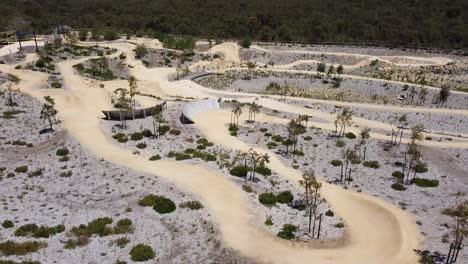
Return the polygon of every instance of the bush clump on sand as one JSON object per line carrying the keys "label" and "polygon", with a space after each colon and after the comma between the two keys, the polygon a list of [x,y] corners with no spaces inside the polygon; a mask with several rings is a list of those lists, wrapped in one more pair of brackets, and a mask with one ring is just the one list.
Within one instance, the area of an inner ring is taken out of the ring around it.
{"label": "bush clump on sand", "polygon": [[176,206],[174,202],[171,200],[163,196],[152,195],[148,195],[143,198],[143,199],[139,200],[138,205],[143,206],[152,206],[155,211],[161,214],[165,214],[170,213],[176,210]]}
{"label": "bush clump on sand", "polygon": [[162,159],[160,158],[162,157],[158,154],[154,155],[152,155],[149,159],[150,161],[154,161]]}
{"label": "bush clump on sand", "polygon": [[392,189],[399,191],[405,191],[406,189],[407,188],[403,185],[399,183],[395,183],[391,185]]}
{"label": "bush clump on sand", "polygon": [[273,193],[263,193],[259,195],[259,199],[258,197],[260,203],[267,206],[274,206],[276,204],[277,200],[277,198],[275,194]]}
{"label": "bush clump on sand", "polygon": [[394,171],[392,174],[392,176],[398,179],[403,179],[404,175],[402,171]]}
{"label": "bush clump on sand", "polygon": [[145,149],[147,146],[147,144],[145,143],[139,143],[135,146],[139,149]]}
{"label": "bush clump on sand", "polygon": [[326,211],[325,215],[331,217],[335,216],[334,215],[334,212],[333,211],[329,209],[329,210]]}
{"label": "bush clump on sand", "polygon": [[380,165],[378,161],[364,161],[363,164],[364,167],[367,167],[376,169],[380,168]]}
{"label": "bush clump on sand", "polygon": [[330,162],[333,166],[337,167],[342,165],[342,161],[340,160],[333,160]]}
{"label": "bush clump on sand", "polygon": [[24,255],[36,252],[41,249],[47,247],[47,243],[35,241],[17,242],[12,241],[8,240],[9,241],[1,242],[0,245],[0,251],[3,255],[7,256],[16,255]]}
{"label": "bush clump on sand", "polygon": [[133,141],[137,141],[142,140],[144,136],[143,135],[141,132],[135,132],[131,134],[130,139]]}
{"label": "bush clump on sand", "polygon": [[350,132],[349,132],[345,134],[345,137],[349,139],[355,139],[356,137],[356,135],[354,133]]}
{"label": "bush clump on sand", "polygon": [[276,197],[277,202],[279,203],[286,204],[291,204],[294,199],[294,197],[290,191],[288,190],[289,191],[284,191],[279,193]]}
{"label": "bush clump on sand", "polygon": [[13,228],[14,226],[14,225],[13,221],[9,220],[6,220],[2,222],[2,227],[7,229],[8,228]]}
{"label": "bush clump on sand", "polygon": [[246,177],[248,172],[248,167],[241,165],[233,167],[230,171],[230,174],[237,177]]}
{"label": "bush clump on sand", "polygon": [[150,246],[143,244],[138,244],[132,248],[130,252],[131,260],[137,262],[142,262],[147,261],[154,258],[156,255],[154,251]]}
{"label": "bush clump on sand", "polygon": [[430,187],[438,187],[439,185],[439,180],[435,180],[423,178],[416,178],[411,181],[411,182],[417,185],[417,186],[425,188]]}
{"label": "bush clump on sand", "polygon": [[39,226],[35,224],[27,224],[18,228],[14,233],[15,236],[22,237],[30,236],[36,238],[49,238],[49,237],[59,233],[61,233],[66,230],[65,229],[64,225],[58,225],[53,227],[49,227],[44,225],[43,226]]}
{"label": "bush clump on sand", "polygon": [[177,129],[173,129],[169,131],[169,134],[176,136],[180,135],[181,133],[181,131]]}
{"label": "bush clump on sand", "polygon": [[178,161],[190,159],[192,158],[191,155],[184,153],[180,152],[170,151],[167,155],[167,157],[172,158],[176,158],[174,159]]}
{"label": "bush clump on sand", "polygon": [[15,168],[15,172],[20,173],[26,173],[28,170],[28,166],[20,166]]}
{"label": "bush clump on sand", "polygon": [[113,134],[113,138],[117,140],[120,143],[124,143],[128,141],[128,137],[123,133],[118,133],[114,135]]}
{"label": "bush clump on sand", "polygon": [[269,167],[263,166],[258,166],[257,168],[256,166],[255,172],[262,175],[266,176],[270,176],[272,173],[271,169],[267,168]]}
{"label": "bush clump on sand", "polygon": [[346,146],[346,143],[342,140],[337,140],[335,144],[336,146],[341,148],[342,147]]}
{"label": "bush clump on sand", "polygon": [[267,145],[268,149],[272,149],[277,147],[279,145],[277,143],[273,142],[268,142]]}
{"label": "bush clump on sand", "polygon": [[270,216],[268,216],[264,223],[266,226],[272,226],[273,224],[272,217]]}
{"label": "bush clump on sand", "polygon": [[290,240],[295,238],[295,233],[298,229],[297,226],[290,224],[284,224],[283,227],[280,232],[278,232],[277,236],[283,239]]}
{"label": "bush clump on sand", "polygon": [[179,206],[182,208],[187,208],[191,210],[198,210],[203,208],[203,205],[198,201],[186,201],[188,202],[181,203]]}
{"label": "bush clump on sand", "polygon": [[60,149],[59,148],[56,152],[56,155],[59,156],[67,156],[69,154],[69,150],[65,147]]}
{"label": "bush clump on sand", "polygon": [[419,163],[414,167],[414,171],[416,171],[418,173],[426,173],[428,171],[428,167],[427,164],[423,163]]}
{"label": "bush clump on sand", "polygon": [[246,192],[248,193],[252,193],[254,191],[252,187],[248,185],[244,185],[246,184],[242,185],[242,189]]}

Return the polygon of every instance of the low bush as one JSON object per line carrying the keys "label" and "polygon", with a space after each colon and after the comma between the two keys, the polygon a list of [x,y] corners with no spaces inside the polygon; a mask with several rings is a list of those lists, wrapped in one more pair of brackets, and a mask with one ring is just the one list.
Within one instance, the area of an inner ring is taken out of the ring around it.
{"label": "low bush", "polygon": [[259,199],[258,197],[260,203],[267,206],[272,206],[276,204],[277,200],[277,198],[275,194],[271,193],[263,193],[259,195]]}
{"label": "low bush", "polygon": [[392,176],[398,179],[403,179],[404,176],[403,172],[399,171],[394,171],[392,174]]}
{"label": "low bush", "polygon": [[28,166],[18,166],[20,167],[16,167],[14,171],[18,173],[26,173],[28,170]]}
{"label": "low bush", "polygon": [[238,166],[233,167],[230,171],[230,174],[237,177],[246,177],[249,169],[242,165]]}
{"label": "low bush", "polygon": [[334,225],[334,227],[339,228],[343,228],[344,226],[344,224],[342,223],[338,223]]}
{"label": "low bush", "polygon": [[39,168],[33,171],[28,174],[29,177],[37,177],[42,175],[43,173],[44,168],[43,170],[43,168]]}
{"label": "low bush", "polygon": [[59,156],[66,156],[70,153],[68,149],[65,147],[60,149],[59,148],[56,152],[56,155]]}
{"label": "low bush", "polygon": [[277,195],[276,196],[276,201],[279,203],[286,204],[290,204],[294,199],[294,197],[290,191],[288,191],[290,190],[281,192]]}
{"label": "low bush", "polygon": [[42,264],[38,261],[35,261],[27,260],[19,262],[16,262],[12,260],[0,260],[0,264]]}
{"label": "low bush", "polygon": [[114,241],[115,244],[120,248],[124,248],[130,241],[130,240],[124,237],[120,238],[119,238]]}
{"label": "low bush", "polygon": [[403,185],[399,183],[395,183],[391,185],[391,188],[398,191],[405,191],[406,189],[407,188]]}
{"label": "low bush", "polygon": [[279,237],[283,239],[290,240],[295,238],[295,233],[298,229],[297,226],[290,224],[284,224],[282,230],[276,235]]}
{"label": "low bush", "polygon": [[63,156],[59,158],[60,163],[61,162],[65,162],[70,160],[71,159],[67,156]]}
{"label": "low bush", "polygon": [[364,161],[363,164],[364,167],[367,167],[376,169],[380,168],[380,165],[378,161]]}
{"label": "low bush", "polygon": [[0,242],[0,251],[3,255],[7,256],[16,255],[24,255],[36,252],[41,249],[47,247],[47,243],[35,241],[20,242],[16,242],[8,240],[4,242]]}
{"label": "low bush", "polygon": [[160,135],[164,135],[171,130],[170,126],[166,125],[164,125],[159,128],[159,133]]}
{"label": "low bush", "polygon": [[411,182],[417,185],[417,186],[425,188],[430,187],[438,187],[439,185],[439,180],[435,180],[423,178],[416,178],[411,181]]}
{"label": "low bush", "polygon": [[336,146],[341,148],[342,147],[346,146],[346,143],[342,140],[338,139],[340,140],[337,140],[335,144]]}
{"label": "low bush", "polygon": [[185,153],[170,151],[167,156],[167,157],[172,158],[176,158],[174,159],[178,161],[190,159],[192,158],[191,155]]}
{"label": "low bush", "polygon": [[169,134],[176,136],[180,135],[181,133],[181,131],[177,129],[173,129],[169,131]]}
{"label": "low bush", "polygon": [[18,228],[14,233],[15,236],[23,237],[30,236],[36,238],[49,238],[49,237],[62,232],[65,231],[65,227],[63,225],[59,225],[52,227],[44,226],[39,226],[35,224],[27,224]]}
{"label": "low bush", "polygon": [[179,206],[182,208],[187,208],[191,210],[198,210],[203,208],[203,205],[198,201],[186,201],[188,202],[181,203]]}
{"label": "low bush", "polygon": [[282,136],[278,135],[275,135],[271,137],[272,140],[276,142],[281,143],[285,140],[284,139]]}
{"label": "low bush", "polygon": [[143,135],[143,134],[139,132],[134,132],[136,133],[132,133],[130,137],[131,140],[133,141],[137,141],[142,140],[144,136]]}
{"label": "low bush", "polygon": [[263,133],[267,132],[269,130],[266,128],[260,128],[259,131]]}
{"label": "low bush", "polygon": [[[176,206],[174,202],[171,200],[163,196],[153,196],[147,200],[144,204],[146,204],[150,201],[152,206],[154,210],[160,214],[165,214],[170,213],[176,210]],[[142,205],[141,200],[138,205],[147,206],[149,205]],[[145,197],[144,199],[148,198],[149,197]]]}
{"label": "low bush", "polygon": [[128,141],[128,137],[124,134],[122,133],[118,133],[114,135],[113,136],[114,140],[115,139],[120,143],[124,143]]}
{"label": "low bush", "polygon": [[340,160],[333,160],[330,162],[333,166],[337,167],[342,165],[342,161]]}
{"label": "low bush", "polygon": [[248,185],[242,185],[242,189],[246,192],[248,193],[252,193],[254,191],[252,187]]}
{"label": "low bush", "polygon": [[303,156],[304,156],[304,152],[299,150],[296,150],[290,153],[294,154],[292,155]]}
{"label": "low bush", "polygon": [[255,172],[264,176],[270,176],[272,173],[271,169],[267,168],[269,167],[263,166],[258,166],[260,167],[256,167]]}
{"label": "low bush", "polygon": [[154,161],[162,159],[160,158],[162,157],[158,154],[154,155],[152,155],[149,159],[150,161]]}
{"label": "low bush", "polygon": [[356,135],[354,133],[350,132],[349,132],[345,134],[345,137],[349,139],[355,139],[356,137]]}
{"label": "low bush", "polygon": [[58,89],[62,87],[62,84],[58,82],[52,82],[51,85],[52,88],[54,88]]}
{"label": "low bush", "polygon": [[268,149],[272,149],[277,147],[279,145],[277,143],[273,142],[268,142],[267,145]]}
{"label": "low bush", "polygon": [[303,139],[306,141],[311,141],[312,139],[312,137],[310,136],[305,136]]}
{"label": "low bush", "polygon": [[334,215],[334,212],[333,211],[329,209],[329,210],[326,211],[325,215],[331,217],[335,216]]}
{"label": "low bush", "polygon": [[14,223],[10,220],[4,220],[2,223],[2,227],[5,228],[12,228],[14,227]]}
{"label": "low bush", "polygon": [[138,244],[132,248],[130,252],[131,260],[137,262],[142,262],[147,261],[151,259],[154,259],[156,255],[152,248],[150,246],[143,244]]}
{"label": "low bush", "polygon": [[268,216],[264,223],[266,226],[272,226],[273,224],[272,217],[270,216]]}
{"label": "low bush", "polygon": [[139,149],[145,149],[147,146],[147,144],[145,143],[139,143],[135,146]]}
{"label": "low bush", "polygon": [[428,167],[427,164],[423,163],[419,163],[414,167],[414,171],[416,171],[418,173],[426,173],[428,171]]}
{"label": "low bush", "polygon": [[116,223],[116,225],[113,230],[113,234],[120,234],[131,233],[133,230],[133,223],[130,219],[126,218],[123,218]]}
{"label": "low bush", "polygon": [[153,136],[153,134],[149,129],[145,129],[141,131],[141,133],[144,137],[149,138]]}

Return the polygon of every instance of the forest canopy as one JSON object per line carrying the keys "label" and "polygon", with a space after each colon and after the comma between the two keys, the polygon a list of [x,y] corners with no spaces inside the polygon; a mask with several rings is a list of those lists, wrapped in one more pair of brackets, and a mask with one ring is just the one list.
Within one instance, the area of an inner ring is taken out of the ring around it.
{"label": "forest canopy", "polygon": [[[460,0],[316,0],[143,0],[2,0],[0,11],[0,30],[13,30],[19,26],[45,33],[58,23],[62,23],[76,29],[108,28],[122,33],[142,31],[148,34],[156,32],[214,38],[242,38],[249,37],[254,40],[271,41],[289,41],[319,43],[361,43],[429,47],[468,48],[468,1]],[[18,18],[27,23],[17,23]]]}

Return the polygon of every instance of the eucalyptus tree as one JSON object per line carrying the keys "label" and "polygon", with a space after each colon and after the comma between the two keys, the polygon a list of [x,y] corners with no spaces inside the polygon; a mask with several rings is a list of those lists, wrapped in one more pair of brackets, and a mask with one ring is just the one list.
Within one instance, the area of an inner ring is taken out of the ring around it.
{"label": "eucalyptus tree", "polygon": [[304,188],[304,199],[308,213],[309,222],[308,223],[308,233],[310,234],[312,230],[312,237],[315,238],[315,231],[318,213],[318,209],[320,205],[323,201],[321,197],[321,190],[322,184],[317,180],[314,170],[310,169],[303,173],[302,178],[299,182],[299,185]]}
{"label": "eucalyptus tree", "polygon": [[46,97],[43,97],[45,101],[42,107],[40,114],[40,119],[43,119],[43,121],[47,120],[49,124],[50,128],[50,130],[53,130],[53,126],[57,121],[56,116],[58,112],[59,111],[55,109],[55,102],[53,98],[49,96],[44,96]]}

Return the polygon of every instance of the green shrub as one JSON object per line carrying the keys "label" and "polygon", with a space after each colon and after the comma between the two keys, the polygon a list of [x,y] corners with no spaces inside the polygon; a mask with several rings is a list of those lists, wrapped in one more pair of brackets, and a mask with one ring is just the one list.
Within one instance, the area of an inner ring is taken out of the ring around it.
{"label": "green shrub", "polygon": [[5,228],[12,228],[14,227],[14,223],[10,220],[5,220],[4,222],[3,220],[2,227]]}
{"label": "green shrub", "polygon": [[339,228],[343,228],[344,227],[344,223],[338,223],[334,225],[335,227]]}
{"label": "green shrub", "polygon": [[298,229],[297,226],[289,224],[284,224],[282,230],[276,235],[279,237],[283,239],[290,240],[295,238],[295,233]]}
{"label": "green shrub", "polygon": [[330,162],[333,166],[337,167],[342,165],[342,161],[340,160],[333,160]]}
{"label": "green shrub", "polygon": [[152,155],[149,159],[150,161],[154,161],[162,159],[160,158],[162,157],[158,154],[154,155]]}
{"label": "green shrub", "polygon": [[181,133],[181,131],[177,129],[173,129],[169,131],[169,134],[176,136],[180,135]]}
{"label": "green shrub", "polygon": [[153,134],[149,129],[145,129],[141,131],[141,133],[144,137],[148,138],[153,136]]}
{"label": "green shrub", "polygon": [[248,193],[252,193],[254,191],[252,187],[248,185],[244,185],[246,184],[242,185],[242,189],[246,192]]}
{"label": "green shrub", "polygon": [[132,133],[130,137],[131,140],[133,141],[137,141],[142,140],[144,136],[143,135],[143,134],[139,132],[134,132],[136,133]]}
{"label": "green shrub", "polygon": [[108,217],[103,217],[105,218],[98,218],[90,222],[86,225],[83,224],[77,227],[73,227],[70,231],[72,234],[78,237],[83,236],[90,237],[93,235],[97,235],[101,237],[107,236],[112,234],[113,233],[113,229],[109,226],[113,221],[112,219]]}
{"label": "green shrub", "polygon": [[264,205],[268,206],[272,206],[276,204],[277,200],[277,197],[272,193],[263,193],[259,195],[259,202]]}
{"label": "green shrub", "polygon": [[60,149],[59,148],[56,152],[56,155],[59,156],[67,156],[69,154],[69,150],[65,147]]}
{"label": "green shrub", "polygon": [[198,210],[203,208],[203,205],[198,201],[186,201],[188,202],[181,203],[180,206],[182,208],[187,208],[191,210]]}
{"label": "green shrub", "polygon": [[439,185],[439,181],[434,179],[434,180],[423,178],[416,178],[411,181],[411,182],[415,184],[420,187],[426,188],[427,187],[438,187]]}
{"label": "green shrub", "polygon": [[304,152],[302,151],[296,150],[290,153],[294,154],[292,155],[303,156],[304,156]]}
{"label": "green shrub", "polygon": [[192,158],[191,155],[185,153],[170,151],[167,156],[167,157],[172,158],[176,158],[174,159],[178,161],[190,159]]}
{"label": "green shrub", "polygon": [[426,173],[428,170],[427,164],[423,163],[418,163],[414,168],[414,170],[418,173]]}
{"label": "green shrub", "polygon": [[119,238],[115,240],[115,244],[120,248],[124,248],[130,241],[130,240],[124,237],[120,238]]}
{"label": "green shrub", "polygon": [[333,211],[329,209],[329,210],[326,211],[325,215],[331,217],[335,216],[334,215],[334,212]]}
{"label": "green shrub", "polygon": [[294,198],[294,197],[290,191],[288,190],[289,191],[284,191],[279,193],[276,197],[277,202],[280,203],[285,204],[289,204],[293,202]]}
{"label": "green shrub", "polygon": [[346,146],[346,143],[344,141],[339,139],[340,140],[337,140],[335,145],[338,147],[341,147],[339,148]]}
{"label": "green shrub", "polygon": [[354,133],[350,132],[349,132],[345,134],[345,137],[349,139],[355,139],[356,137],[356,135]]}
{"label": "green shrub", "polygon": [[16,167],[14,171],[18,173],[26,173],[28,170],[28,166],[18,166],[20,167]]}
{"label": "green shrub", "polygon": [[395,183],[391,185],[392,189],[399,191],[405,191],[406,189],[407,188],[403,185],[399,183]]}
{"label": "green shrub", "polygon": [[272,226],[273,225],[272,218],[271,216],[268,216],[264,223],[266,226]]}
{"label": "green shrub", "polygon": [[258,166],[260,167],[256,167],[255,172],[262,175],[266,176],[270,176],[272,173],[271,169],[267,168],[269,167],[263,166]]}
{"label": "green shrub", "polygon": [[137,262],[142,262],[147,261],[154,258],[156,255],[152,248],[150,246],[142,244],[138,244],[132,248],[130,252],[131,260]]}
{"label": "green shrub", "polygon": [[313,139],[312,138],[311,136],[305,136],[304,139],[305,141],[309,141]]}
{"label": "green shrub", "polygon": [[279,145],[277,143],[273,142],[268,142],[267,145],[268,149],[272,149],[277,147]]}
{"label": "green shrub", "polygon": [[123,218],[117,222],[115,228],[114,226],[113,233],[116,234],[121,234],[128,233],[132,232],[133,228],[132,227],[133,223],[130,219],[126,218]]}
{"label": "green shrub", "polygon": [[174,202],[171,200],[162,196],[159,196],[155,201],[153,205],[153,209],[160,214],[167,214],[172,212],[176,210],[176,206]]}
{"label": "green shrub", "polygon": [[241,165],[233,167],[230,171],[230,174],[234,176],[241,177],[246,177],[248,172],[248,168],[245,167],[247,166]]}
{"label": "green shrub", "polygon": [[148,195],[138,201],[138,205],[141,206],[153,206],[158,198],[159,198],[159,196],[153,195]]}
{"label": "green shrub", "polygon": [[266,128],[260,128],[259,131],[263,133],[267,132],[269,130]]}
{"label": "green shrub", "polygon": [[58,82],[54,81],[56,82],[52,82],[51,85],[52,88],[56,88],[57,89],[62,87],[62,84]]}
{"label": "green shrub", "polygon": [[364,167],[367,167],[376,169],[380,168],[380,165],[378,161],[364,161],[363,164]]}
{"label": "green shrub", "polygon": [[167,125],[164,125],[159,128],[159,133],[160,135],[164,135],[172,129]]}
{"label": "green shrub", "polygon": [[36,252],[41,249],[47,247],[47,243],[34,241],[20,242],[16,242],[8,240],[4,242],[0,242],[0,251],[3,255],[7,256],[16,255],[24,255]]}
{"label": "green shrub", "polygon": [[128,137],[124,134],[122,133],[118,133],[114,135],[113,136],[114,140],[115,139],[120,143],[124,143],[128,141]]}
{"label": "green shrub", "polygon": [[404,177],[404,176],[403,172],[399,171],[394,171],[392,174],[392,176],[398,179],[403,179]]}
{"label": "green shrub", "polygon": [[0,260],[0,264],[42,264],[38,261],[33,261],[27,260],[19,262],[16,262],[12,260]]}
{"label": "green shrub", "polygon": [[147,147],[146,143],[139,143],[135,146],[139,149],[145,149]]}
{"label": "green shrub", "polygon": [[276,142],[281,143],[285,140],[284,139],[282,136],[278,135],[275,135],[271,137],[272,140]]}

